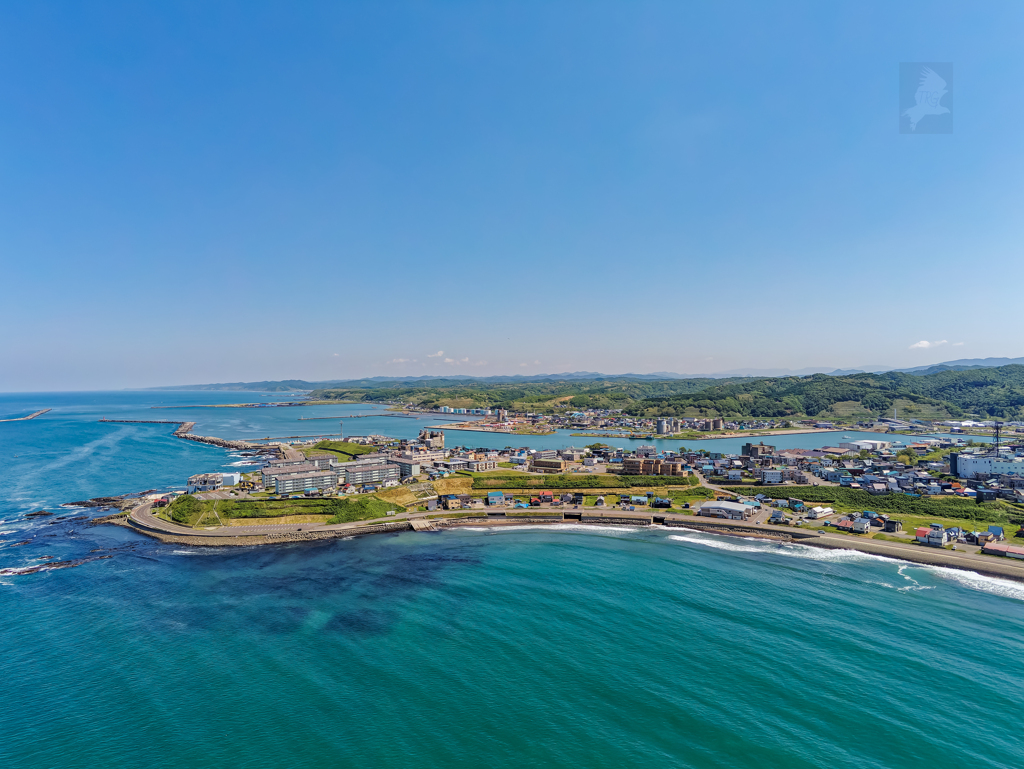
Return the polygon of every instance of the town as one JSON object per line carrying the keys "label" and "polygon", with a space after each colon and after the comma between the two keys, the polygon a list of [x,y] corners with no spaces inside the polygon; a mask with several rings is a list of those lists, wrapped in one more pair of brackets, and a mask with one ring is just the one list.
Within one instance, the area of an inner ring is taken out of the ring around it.
{"label": "town", "polygon": [[[779,449],[762,441],[748,441],[736,455],[689,448],[667,450],[644,444],[628,450],[599,443],[556,450],[446,448],[443,430],[423,428],[415,440],[375,435],[272,445],[258,469],[244,473],[202,473],[190,476],[183,491],[152,495],[153,508],[165,523],[207,528],[235,512],[234,525],[276,523],[295,504],[308,512],[310,500],[358,503],[362,512],[346,519],[311,515],[305,523],[325,525],[344,520],[408,519],[445,515],[572,520],[582,511],[612,511],[630,521],[655,522],[666,513],[701,519],[711,518],[790,531],[805,530],[1024,559],[1024,453],[1024,443],[974,444],[959,436],[848,440],[817,449]],[[177,498],[188,495],[214,503],[209,516],[197,519],[175,514]],[[261,504],[260,512],[242,511],[216,501]]]}

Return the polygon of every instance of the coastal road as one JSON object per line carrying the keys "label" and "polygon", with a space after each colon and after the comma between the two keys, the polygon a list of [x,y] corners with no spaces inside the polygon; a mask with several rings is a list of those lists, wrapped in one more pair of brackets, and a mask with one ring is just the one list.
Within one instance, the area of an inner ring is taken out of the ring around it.
{"label": "coastal road", "polygon": [[243,526],[219,526],[208,529],[204,528],[193,529],[189,527],[174,524],[156,517],[152,510],[152,502],[134,508],[129,517],[143,526],[163,533],[179,536],[212,537],[237,536],[254,536],[272,534],[306,532],[316,530],[330,530],[348,528],[351,524],[342,524],[335,526],[323,526],[315,523],[297,524],[274,524]]}
{"label": "coastal road", "polygon": [[[794,538],[792,543],[840,549],[855,550],[916,563],[963,569],[1024,582],[1024,563],[1015,560],[967,552],[941,549],[848,535],[832,534],[819,529],[809,530],[758,524],[751,521],[735,522],[684,515],[668,515],[666,519],[678,523],[693,523],[695,528],[713,526],[727,535],[729,528],[775,535],[791,534]],[[152,503],[147,503],[132,511],[129,516],[141,526],[155,531],[180,537],[231,537],[317,531],[351,531],[355,534],[369,522],[363,521],[327,526],[313,524],[299,525],[264,525],[237,527],[219,527],[213,530],[193,529],[172,524],[157,518],[152,514]],[[425,518],[427,512],[376,519],[372,523],[385,523]],[[590,510],[615,518],[618,511],[599,508]],[[503,525],[515,525],[515,521],[503,520]]]}
{"label": "coastal road", "polygon": [[[315,523],[289,524],[273,524],[234,526],[220,526],[209,528],[193,528],[172,523],[159,518],[153,512],[152,503],[147,503],[134,509],[129,517],[142,526],[159,532],[176,536],[204,537],[247,536],[260,536],[270,534],[282,534],[317,531],[342,531],[359,528],[366,525],[367,521],[328,525]],[[385,523],[427,517],[427,512],[416,512],[397,515],[375,520],[374,522]]]}

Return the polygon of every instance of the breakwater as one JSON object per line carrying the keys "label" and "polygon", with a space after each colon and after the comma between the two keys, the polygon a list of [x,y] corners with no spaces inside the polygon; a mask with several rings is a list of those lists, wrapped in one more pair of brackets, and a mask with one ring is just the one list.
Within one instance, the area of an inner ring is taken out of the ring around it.
{"label": "breakwater", "polygon": [[50,408],[46,408],[37,411],[24,417],[5,419],[0,420],[0,422],[6,422],[25,421],[34,419],[39,416],[48,412],[52,410]]}
{"label": "breakwater", "polygon": [[233,450],[248,450],[262,448],[255,444],[247,441],[223,439],[218,437],[198,435],[191,433],[197,423],[168,420],[135,420],[103,418],[97,421],[104,423],[151,424],[174,424],[179,426],[173,433],[174,437]]}

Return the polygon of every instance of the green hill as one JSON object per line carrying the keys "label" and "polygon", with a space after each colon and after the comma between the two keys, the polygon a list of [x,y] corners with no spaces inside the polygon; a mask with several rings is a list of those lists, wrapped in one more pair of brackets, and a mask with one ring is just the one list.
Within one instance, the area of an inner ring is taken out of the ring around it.
{"label": "green hill", "polygon": [[835,376],[822,374],[800,377],[714,379],[642,380],[625,379],[549,381],[518,384],[440,381],[415,383],[391,383],[362,387],[316,390],[312,399],[411,404],[420,407],[495,408],[542,413],[556,413],[586,408],[619,409],[637,416],[710,416],[772,418],[797,416],[855,418],[891,414],[894,405],[901,415],[926,419],[955,418],[970,414],[1008,419],[1024,417],[1024,365],[1008,365],[1003,367],[939,371],[924,375],[900,372]]}
{"label": "green hill", "polygon": [[902,401],[911,409],[916,408],[932,417],[958,417],[968,414],[1012,418],[1024,416],[1024,365],[1011,365],[1006,367],[957,371],[948,370],[922,376],[898,372],[836,376],[818,374],[806,377],[769,378],[714,385],[694,394],[644,398],[630,405],[626,412],[637,415],[685,416],[695,413],[707,415],[765,417],[816,416],[831,412],[839,405],[858,406],[864,414],[891,414],[893,406]]}

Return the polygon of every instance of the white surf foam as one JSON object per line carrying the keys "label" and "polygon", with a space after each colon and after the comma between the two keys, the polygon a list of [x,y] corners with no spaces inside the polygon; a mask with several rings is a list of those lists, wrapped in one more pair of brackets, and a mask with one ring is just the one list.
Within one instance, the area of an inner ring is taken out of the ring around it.
{"label": "white surf foam", "polygon": [[1009,580],[992,577],[974,572],[942,567],[926,566],[924,568],[942,578],[956,583],[963,587],[1003,597],[1024,601],[1024,584],[1019,583]]}
{"label": "white surf foam", "polygon": [[891,563],[906,563],[899,560],[853,550],[818,548],[797,544],[782,543],[728,536],[693,530],[693,536],[669,535],[668,539],[702,545],[718,549],[735,552],[768,553],[790,557],[825,562],[877,561]]}
{"label": "white surf foam", "polygon": [[755,553],[768,552],[779,549],[777,545],[760,546],[744,544],[739,541],[730,541],[723,537],[716,537],[712,535],[705,539],[697,536],[685,536],[672,534],[666,538],[670,540],[696,544],[731,552],[748,552]]}
{"label": "white surf foam", "polygon": [[695,531],[693,536],[669,535],[667,539],[706,546],[716,549],[735,552],[768,553],[784,556],[827,562],[844,562],[873,561],[898,565],[897,574],[910,584],[899,586],[881,582],[877,584],[904,592],[935,589],[935,585],[923,585],[907,571],[913,569],[922,569],[966,588],[1004,597],[1024,601],[1024,584],[975,572],[915,563],[848,549],[825,549],[796,544],[786,544],[755,540],[739,541],[735,538]]}
{"label": "white surf foam", "polygon": [[526,524],[522,525],[512,524],[498,524],[500,525],[475,527],[465,526],[452,527],[465,531],[482,531],[489,532],[505,530],[521,531],[526,530],[549,530],[568,532],[578,532],[597,531],[619,533],[632,533],[638,531],[640,527],[620,526],[609,526],[582,524]]}

